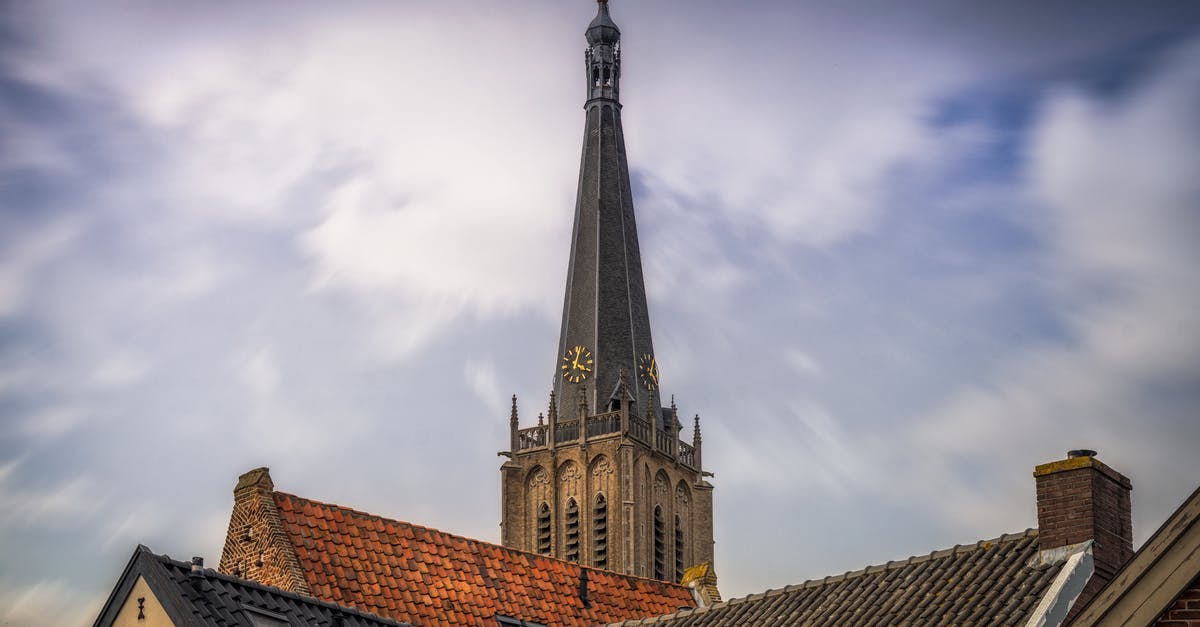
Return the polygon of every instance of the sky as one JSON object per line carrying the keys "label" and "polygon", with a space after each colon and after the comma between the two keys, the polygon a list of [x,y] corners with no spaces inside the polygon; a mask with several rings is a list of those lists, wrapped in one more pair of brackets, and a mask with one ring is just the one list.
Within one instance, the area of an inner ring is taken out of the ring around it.
{"label": "sky", "polygon": [[[253,3],[13,0],[0,4],[0,625],[89,625],[139,542],[178,558],[218,560],[239,473],[269,465],[278,490],[494,542],[499,540],[500,472],[512,393],[526,427],[546,405],[554,370],[583,121],[583,31],[596,10],[593,2],[266,1]],[[749,2],[612,0],[612,15],[623,31],[623,115],[661,383],[685,416],[700,414],[715,503],[716,567],[724,597],[739,596],[1036,526],[1032,468],[1084,447],[1132,479],[1136,547],[1200,484],[1200,4],[1193,2],[908,2]]]}

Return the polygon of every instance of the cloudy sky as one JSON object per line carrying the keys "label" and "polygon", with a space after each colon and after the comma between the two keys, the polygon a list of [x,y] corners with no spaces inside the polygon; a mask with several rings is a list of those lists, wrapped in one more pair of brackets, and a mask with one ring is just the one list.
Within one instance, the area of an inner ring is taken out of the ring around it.
{"label": "cloudy sky", "polygon": [[[267,464],[280,490],[498,542],[500,449],[506,447],[509,395],[517,393],[525,425],[545,406],[553,373],[583,120],[582,32],[595,10],[593,2],[200,2],[16,0],[0,4],[0,625],[89,624],[138,542],[178,557],[218,558],[238,473]],[[624,116],[663,391],[704,422],[705,462],[715,474],[717,568],[725,596],[736,596],[1036,526],[1031,467],[1085,446],[1133,479],[1136,543],[1143,541],[1200,480],[1200,3],[1004,2],[829,3],[662,0],[612,3],[624,36]]]}

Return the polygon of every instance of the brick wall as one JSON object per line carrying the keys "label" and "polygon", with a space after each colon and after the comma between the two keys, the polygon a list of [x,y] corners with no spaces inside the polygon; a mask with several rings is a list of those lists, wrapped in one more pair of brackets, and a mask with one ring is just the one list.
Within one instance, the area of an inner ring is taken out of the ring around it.
{"label": "brick wall", "polygon": [[1154,625],[1162,627],[1200,627],[1200,578],[1196,579],[1156,621]]}
{"label": "brick wall", "polygon": [[273,497],[273,484],[267,468],[258,468],[242,475],[234,491],[234,504],[218,571],[297,593],[308,594],[309,589],[295,553],[283,530],[278,509]]}

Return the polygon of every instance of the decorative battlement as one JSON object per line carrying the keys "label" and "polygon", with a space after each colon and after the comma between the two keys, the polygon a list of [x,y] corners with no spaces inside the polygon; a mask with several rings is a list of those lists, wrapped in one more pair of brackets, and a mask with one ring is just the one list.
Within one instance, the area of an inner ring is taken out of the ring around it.
{"label": "decorative battlement", "polygon": [[579,419],[561,421],[553,420],[548,425],[541,415],[537,425],[525,428],[518,428],[515,422],[511,422],[513,448],[509,454],[518,454],[523,452],[578,444],[595,439],[605,439],[611,436],[627,436],[693,470],[700,470],[695,452],[698,445],[697,439],[693,445],[682,441],[671,431],[652,427],[650,422],[643,418],[628,415],[625,410],[602,413],[584,417],[586,428],[581,435]]}

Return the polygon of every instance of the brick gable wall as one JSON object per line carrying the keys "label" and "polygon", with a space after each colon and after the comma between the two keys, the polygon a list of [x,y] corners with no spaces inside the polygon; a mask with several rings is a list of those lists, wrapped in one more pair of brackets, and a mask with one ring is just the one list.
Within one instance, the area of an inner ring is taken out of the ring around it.
{"label": "brick gable wall", "polygon": [[1161,627],[1200,627],[1200,577],[1198,577],[1180,595],[1175,601],[1156,621],[1153,625]]}
{"label": "brick gable wall", "polygon": [[294,550],[283,529],[278,508],[273,497],[273,484],[267,468],[258,468],[242,475],[234,491],[234,505],[218,570],[221,572],[300,594],[310,594],[310,590]]}

